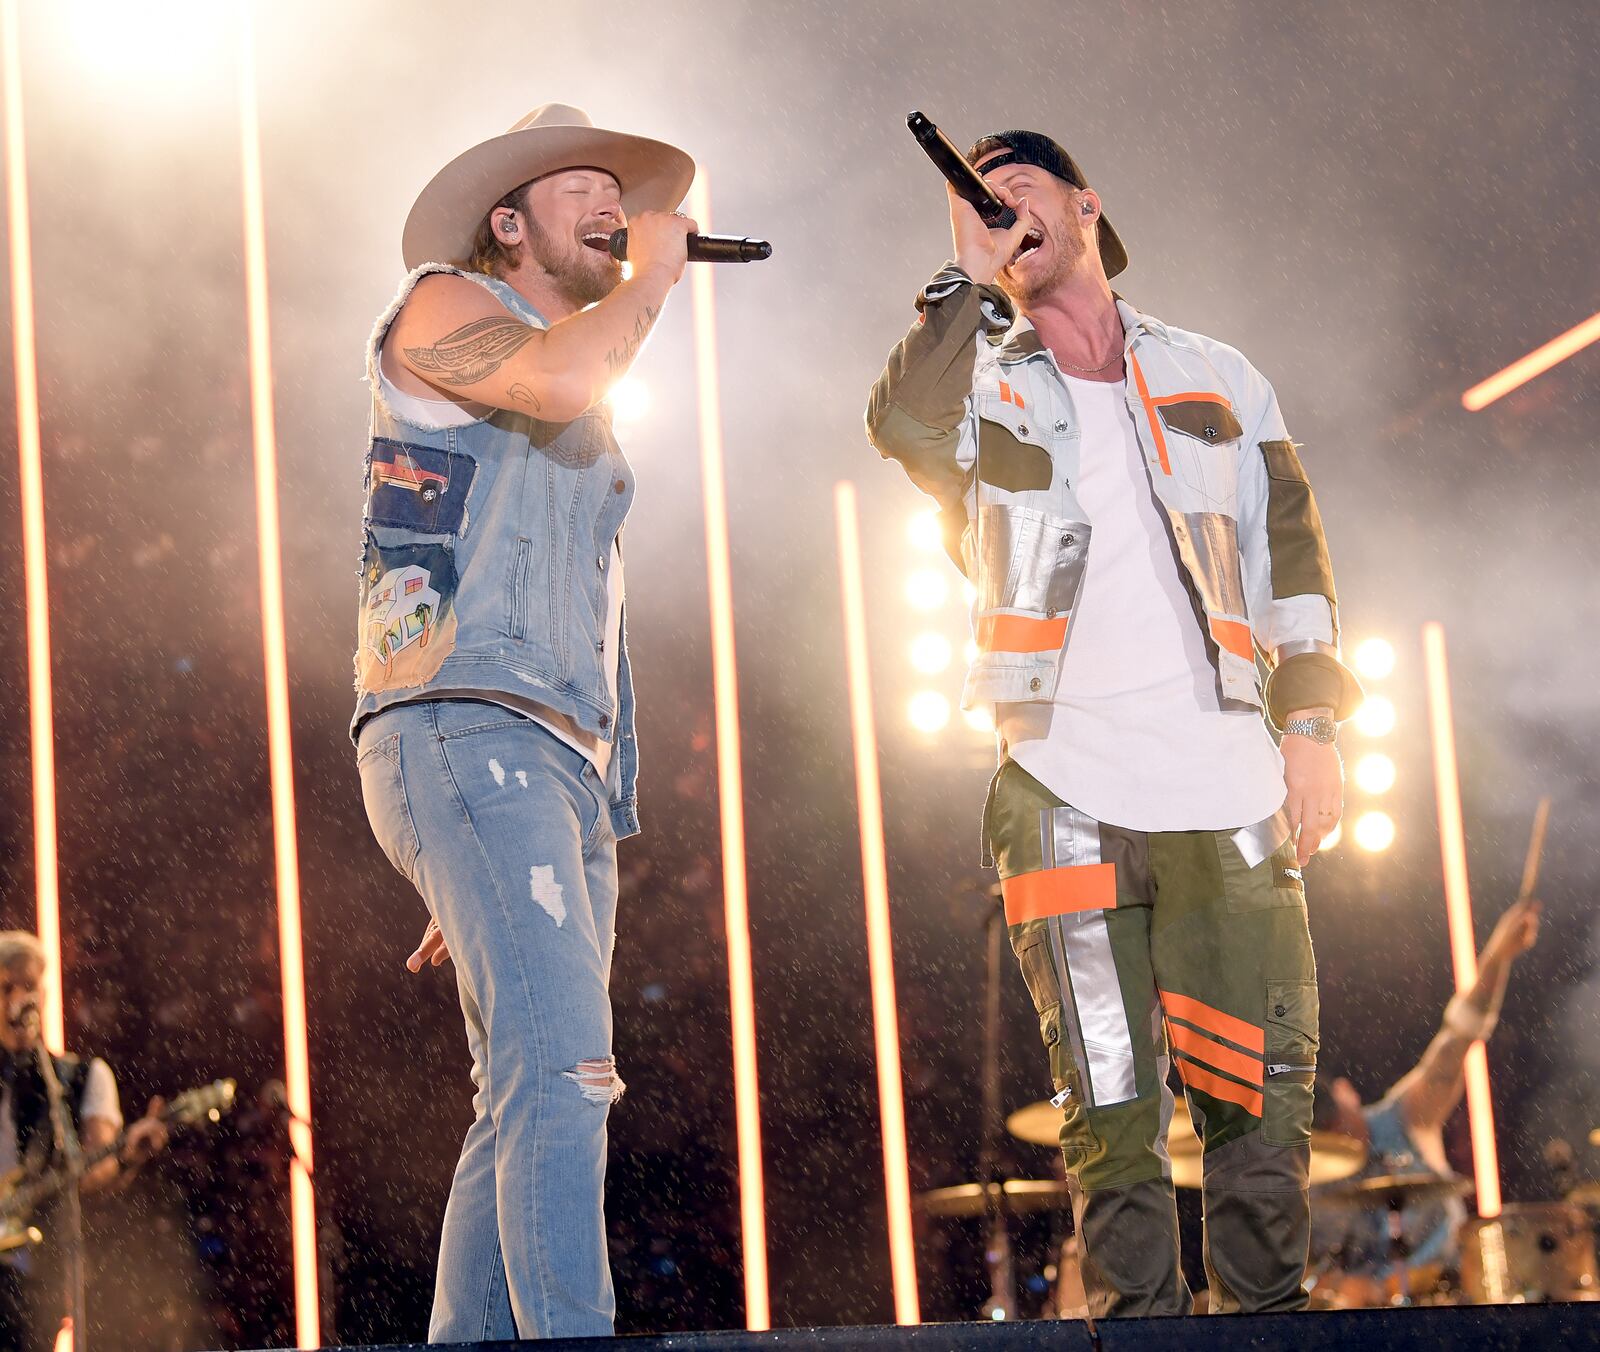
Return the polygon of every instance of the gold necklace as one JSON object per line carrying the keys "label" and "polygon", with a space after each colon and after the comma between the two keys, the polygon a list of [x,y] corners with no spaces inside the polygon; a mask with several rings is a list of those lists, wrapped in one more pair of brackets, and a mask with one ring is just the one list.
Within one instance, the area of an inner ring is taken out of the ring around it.
{"label": "gold necklace", "polygon": [[1083,374],[1096,374],[1105,370],[1123,357],[1122,347],[1115,348],[1111,357],[1105,362],[1099,366],[1090,368],[1076,366],[1057,358],[1059,364],[1065,369]]}

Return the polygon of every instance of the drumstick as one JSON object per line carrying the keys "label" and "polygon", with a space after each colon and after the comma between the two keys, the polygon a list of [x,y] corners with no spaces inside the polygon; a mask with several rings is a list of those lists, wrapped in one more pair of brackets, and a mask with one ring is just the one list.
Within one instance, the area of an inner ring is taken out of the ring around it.
{"label": "drumstick", "polygon": [[1532,896],[1536,886],[1552,798],[1547,795],[1540,799],[1535,815],[1518,896],[1518,900],[1525,900]]}

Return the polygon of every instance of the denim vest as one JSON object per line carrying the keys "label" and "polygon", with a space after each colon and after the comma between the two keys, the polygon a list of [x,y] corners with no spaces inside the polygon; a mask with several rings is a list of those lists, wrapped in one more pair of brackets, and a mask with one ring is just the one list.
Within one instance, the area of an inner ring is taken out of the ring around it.
{"label": "denim vest", "polygon": [[603,650],[610,556],[634,496],[634,476],[612,434],[608,410],[595,407],[567,424],[547,423],[524,414],[499,410],[466,426],[429,428],[399,418],[382,397],[378,352],[394,319],[422,275],[445,271],[482,285],[517,318],[543,329],[549,325],[513,287],[501,280],[434,263],[414,270],[375,326],[366,357],[372,399],[359,596],[353,739],[365,719],[390,705],[422,699],[503,695],[549,707],[614,747],[610,787],[611,820],[618,839],[638,832],[634,699],[625,639],[620,643],[616,708],[609,694]]}

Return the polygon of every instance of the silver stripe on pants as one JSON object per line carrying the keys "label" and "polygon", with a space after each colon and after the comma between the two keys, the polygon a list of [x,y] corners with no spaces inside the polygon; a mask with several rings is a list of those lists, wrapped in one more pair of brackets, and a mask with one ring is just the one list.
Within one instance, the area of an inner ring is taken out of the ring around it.
{"label": "silver stripe on pants", "polygon": [[[1134,1051],[1103,909],[1052,916],[1047,926],[1063,995],[1063,1012],[1075,1059],[1084,1072],[1087,1107],[1108,1106],[1137,1097]],[[1102,862],[1099,823],[1075,808],[1064,806],[1041,811],[1041,844],[1045,868],[1094,866]]]}

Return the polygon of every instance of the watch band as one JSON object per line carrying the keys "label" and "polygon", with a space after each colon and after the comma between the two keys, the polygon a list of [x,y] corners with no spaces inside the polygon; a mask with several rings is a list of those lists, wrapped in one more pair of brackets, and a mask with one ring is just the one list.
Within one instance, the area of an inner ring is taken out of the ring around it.
{"label": "watch band", "polygon": [[1320,715],[1309,719],[1289,719],[1284,726],[1284,733],[1307,736],[1319,744],[1325,745],[1333,743],[1337,736],[1338,726],[1334,719],[1326,715]]}

